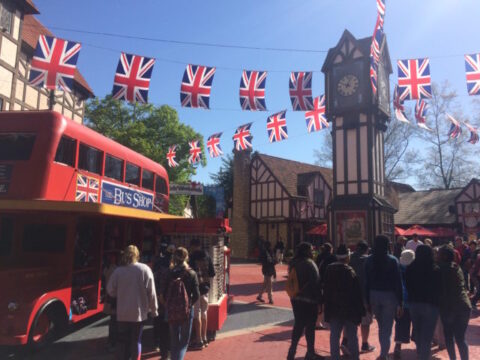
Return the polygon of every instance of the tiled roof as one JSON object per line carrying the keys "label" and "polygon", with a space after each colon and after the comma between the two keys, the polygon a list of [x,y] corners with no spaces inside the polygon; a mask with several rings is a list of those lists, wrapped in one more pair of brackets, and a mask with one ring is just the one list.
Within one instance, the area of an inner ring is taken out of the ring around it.
{"label": "tiled roof", "polygon": [[395,225],[409,225],[418,224],[423,225],[452,224],[456,222],[456,217],[454,213],[450,213],[449,207],[455,205],[455,197],[460,193],[462,189],[452,189],[448,190],[435,190],[421,191],[402,193],[398,194],[399,200],[399,210],[394,216]]}
{"label": "tiled roof", "polygon": [[[39,35],[53,35],[41,22],[32,15],[25,15],[24,20],[22,34],[22,41],[30,47],[30,48],[35,49],[38,39]],[[78,70],[77,68],[74,77],[75,83],[81,87],[83,91],[88,93],[89,96],[94,96],[93,92],[87,82]]]}
{"label": "tiled roof", "polygon": [[256,155],[264,162],[274,175],[282,184],[284,186],[291,196],[298,196],[297,189],[298,179],[298,175],[310,173],[320,173],[330,187],[331,189],[333,185],[333,170],[315,165],[313,165],[296,161],[284,159],[268,155],[256,153]]}
{"label": "tiled roof", "polygon": [[32,0],[24,0],[24,10],[25,14],[39,14],[39,12]]}

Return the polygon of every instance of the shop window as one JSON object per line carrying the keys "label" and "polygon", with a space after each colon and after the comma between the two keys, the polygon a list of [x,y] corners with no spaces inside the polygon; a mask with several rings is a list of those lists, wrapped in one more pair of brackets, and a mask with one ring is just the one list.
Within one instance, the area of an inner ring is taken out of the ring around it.
{"label": "shop window", "polygon": [[55,162],[61,163],[69,166],[74,167],[75,163],[76,145],[76,140],[65,136],[62,137],[59,143],[55,157]]}
{"label": "shop window", "polygon": [[154,180],[154,176],[153,172],[143,169],[142,174],[142,187],[146,189],[153,190]]}
{"label": "shop window", "polygon": [[0,221],[0,256],[8,256],[11,252],[12,247],[13,243],[13,219],[4,217]]}
{"label": "shop window", "polygon": [[47,253],[62,253],[65,251],[66,235],[66,226],[57,224],[27,224],[24,228],[22,247],[24,252]]}
{"label": "shop window", "polygon": [[20,133],[5,133],[0,135],[0,160],[6,161],[21,160],[29,160],[33,147],[36,138],[36,134]]}
{"label": "shop window", "polygon": [[102,151],[81,143],[79,151],[79,161],[78,165],[79,169],[85,170],[97,174],[101,175],[103,153]]}
{"label": "shop window", "polygon": [[115,179],[119,181],[123,181],[123,164],[124,164],[123,160],[119,159],[108,154],[107,153],[105,160],[105,176]]}
{"label": "shop window", "polygon": [[140,186],[140,168],[137,166],[127,162],[126,169],[125,182],[131,184],[135,185]]}
{"label": "shop window", "polygon": [[156,176],[155,191],[157,193],[158,193],[166,195],[167,193],[167,185],[165,179],[158,175]]}

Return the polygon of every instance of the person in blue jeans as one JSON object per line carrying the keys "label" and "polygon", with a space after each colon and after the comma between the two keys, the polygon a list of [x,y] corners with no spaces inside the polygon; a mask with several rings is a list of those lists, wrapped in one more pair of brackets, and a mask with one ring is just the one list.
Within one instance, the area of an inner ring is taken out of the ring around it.
{"label": "person in blue jeans", "polygon": [[379,340],[381,348],[381,352],[379,359],[383,360],[387,358],[390,349],[393,324],[395,316],[401,317],[403,310],[403,296],[402,281],[398,261],[394,256],[388,254],[389,244],[389,238],[383,235],[377,235],[374,241],[373,254],[369,256],[365,264],[366,282],[365,280],[367,307],[370,307],[377,320],[379,331]]}
{"label": "person in blue jeans", "polygon": [[[170,342],[171,360],[183,360],[188,347],[191,333],[194,312],[193,309],[193,304],[198,300],[200,295],[198,278],[196,273],[188,266],[188,252],[184,247],[180,247],[175,250],[172,258],[172,262],[165,286],[162,290],[162,295],[161,302],[165,302],[167,306],[168,318],[170,326]],[[172,321],[173,316],[173,312],[170,307],[169,297],[173,292],[171,289],[173,288],[172,283],[180,278],[183,283],[189,300],[188,306],[189,312],[187,318],[180,322]]]}
{"label": "person in blue jeans", "polygon": [[412,321],[415,332],[414,340],[417,348],[417,358],[420,360],[429,360],[431,353],[431,345],[435,328],[439,314],[439,301],[441,285],[441,280],[439,268],[434,262],[433,249],[426,245],[419,245],[416,250],[415,260],[406,268],[406,284],[409,301],[409,307]]}
{"label": "person in blue jeans", "polygon": [[359,350],[357,332],[358,326],[361,322],[362,317],[366,315],[363,299],[361,287],[359,279],[352,267],[348,265],[350,258],[350,253],[345,245],[340,245],[336,252],[337,261],[327,266],[325,274],[324,291],[324,309],[325,319],[330,325],[330,344],[331,360],[340,360],[340,336],[343,329],[348,339],[348,349],[350,353],[350,359],[355,360],[359,360]]}

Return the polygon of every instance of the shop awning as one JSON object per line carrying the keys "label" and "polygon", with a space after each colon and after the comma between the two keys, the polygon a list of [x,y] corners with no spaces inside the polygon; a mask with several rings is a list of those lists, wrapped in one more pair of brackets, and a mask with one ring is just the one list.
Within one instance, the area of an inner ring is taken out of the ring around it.
{"label": "shop awning", "polygon": [[311,235],[315,235],[326,236],[327,234],[327,223],[316,226],[307,232],[307,234]]}
{"label": "shop awning", "polygon": [[432,228],[431,230],[436,233],[435,237],[454,237],[457,235],[456,231],[450,228],[442,227]]}

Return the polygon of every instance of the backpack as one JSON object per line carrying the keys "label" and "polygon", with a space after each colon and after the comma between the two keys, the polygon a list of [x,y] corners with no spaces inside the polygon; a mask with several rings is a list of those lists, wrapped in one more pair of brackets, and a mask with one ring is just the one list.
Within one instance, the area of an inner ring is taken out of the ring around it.
{"label": "backpack", "polygon": [[166,307],[168,315],[168,320],[170,324],[180,324],[188,320],[190,310],[189,301],[189,296],[185,287],[183,278],[185,277],[186,273],[184,273],[171,281],[168,287],[166,303]]}
{"label": "backpack", "polygon": [[286,283],[285,289],[289,297],[292,298],[296,297],[300,291],[298,279],[295,267],[291,267],[293,268],[289,271],[288,277]]}

